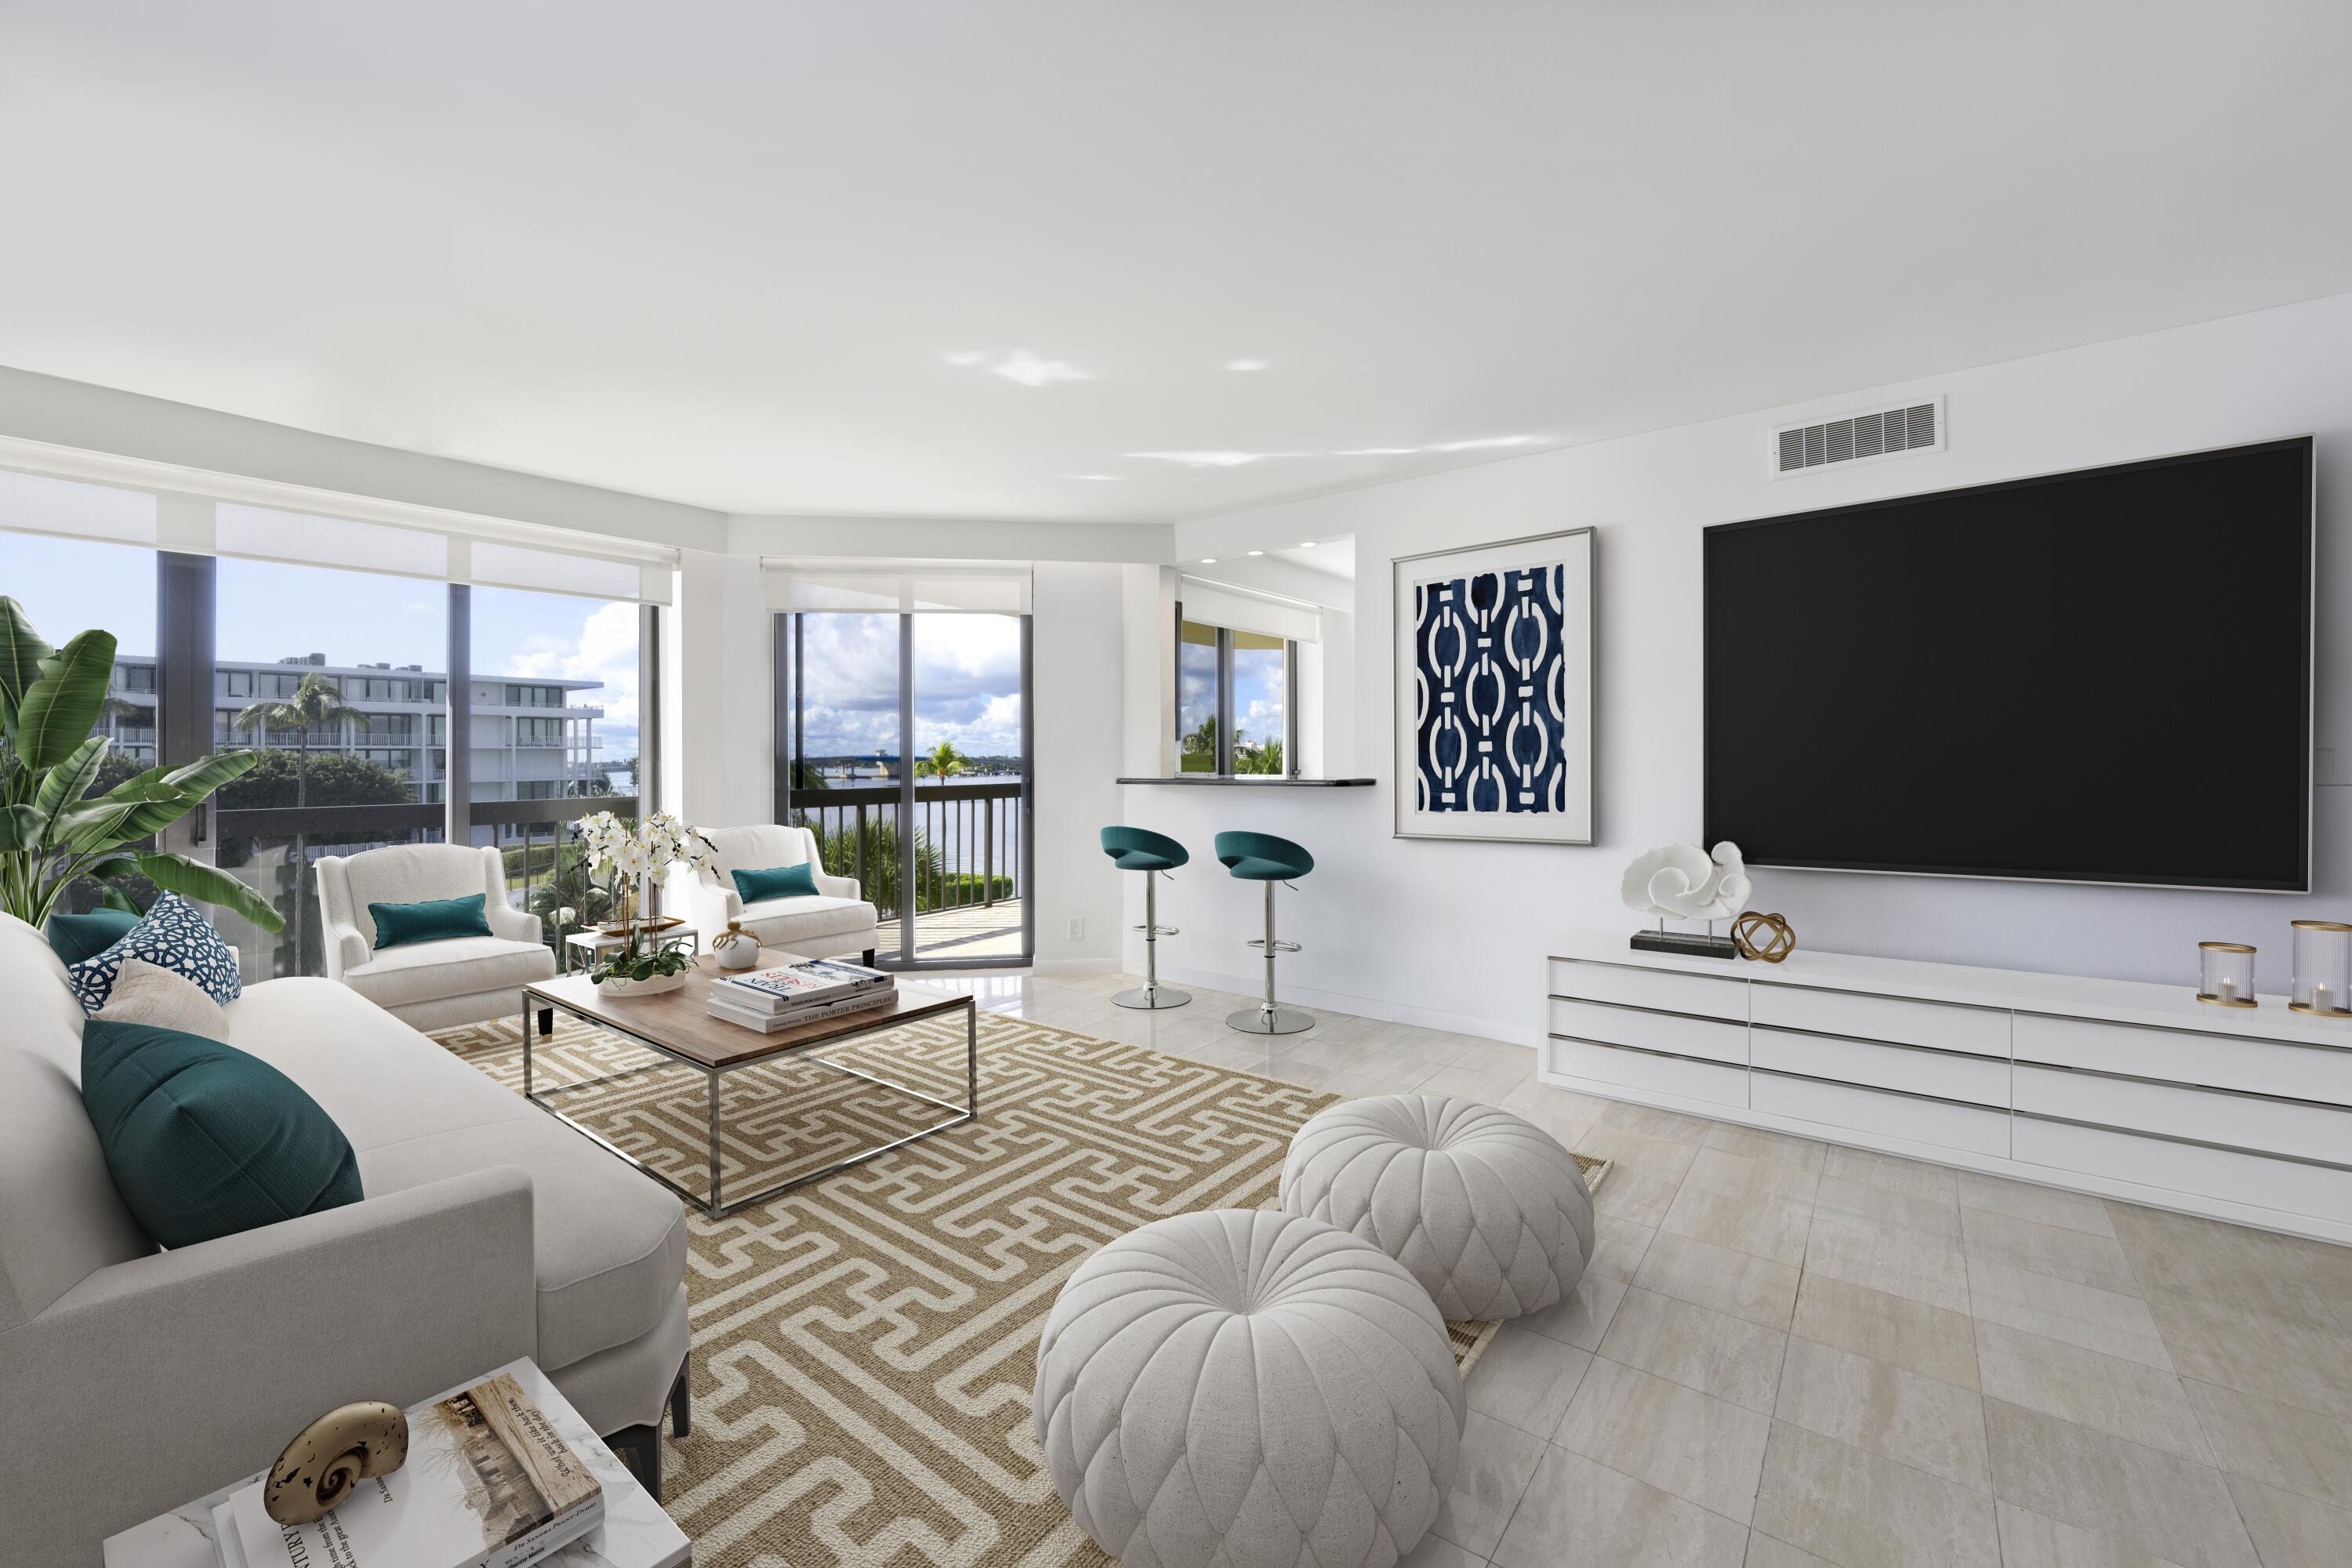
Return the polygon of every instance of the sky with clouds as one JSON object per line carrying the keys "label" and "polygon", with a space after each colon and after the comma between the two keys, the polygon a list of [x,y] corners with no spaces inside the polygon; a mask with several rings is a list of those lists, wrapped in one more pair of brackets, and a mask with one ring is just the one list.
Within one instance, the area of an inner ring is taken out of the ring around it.
{"label": "sky with clouds", "polygon": [[[929,614],[915,617],[915,750],[920,755],[945,740],[967,756],[1017,756],[1021,753],[1020,637],[1018,618],[992,615]],[[803,617],[803,748],[809,757],[898,755],[898,625],[897,616],[814,612]]]}

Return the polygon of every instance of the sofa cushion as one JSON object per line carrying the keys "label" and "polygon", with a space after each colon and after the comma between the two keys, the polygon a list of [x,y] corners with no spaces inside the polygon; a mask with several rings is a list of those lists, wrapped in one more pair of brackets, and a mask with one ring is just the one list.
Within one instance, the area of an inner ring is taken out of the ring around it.
{"label": "sofa cushion", "polygon": [[545,945],[487,935],[413,943],[374,951],[367,963],[346,969],[341,982],[377,1005],[386,1007],[451,995],[472,994],[551,978],[555,973],[554,956]]}
{"label": "sofa cushion", "polygon": [[122,963],[105,1006],[94,1016],[93,1021],[154,1026],[214,1040],[225,1040],[228,1029],[223,1009],[197,984],[173,972],[134,958]]}
{"label": "sofa cushion", "polygon": [[184,1247],[359,1201],[363,1194],[353,1150],[328,1114],[285,1073],[223,1042],[154,1026],[92,1019],[84,1029],[82,1097],[117,1188],[146,1233],[167,1247]]}
{"label": "sofa cushion", "polygon": [[751,931],[763,945],[791,949],[796,940],[848,935],[870,930],[877,924],[876,906],[863,900],[817,896],[778,900],[746,906],[740,920],[746,930]]}
{"label": "sofa cushion", "polygon": [[460,938],[492,935],[485,912],[486,893],[475,893],[467,896],[408,903],[373,902],[367,908],[375,929],[374,950]]}
{"label": "sofa cushion", "polygon": [[704,829],[704,835],[711,848],[709,874],[721,887],[732,886],[732,873],[739,869],[767,869],[799,865],[810,859],[805,832],[799,827],[774,824],[755,824],[742,826]]}
{"label": "sofa cushion", "polygon": [[134,957],[182,974],[203,988],[215,1002],[226,1003],[237,997],[243,986],[236,956],[194,904],[174,893],[163,892],[132,930],[100,953],[69,967],[69,984],[87,1013],[95,1013],[104,1006],[123,961]]}
{"label": "sofa cushion", "polygon": [[815,868],[807,862],[761,868],[737,868],[730,873],[740,900],[746,906],[775,900],[821,896],[814,879]]}
{"label": "sofa cushion", "polygon": [[533,1175],[540,1331],[538,1361],[549,1371],[658,1328],[685,1272],[686,1214],[677,1197],[352,991],[324,979],[286,979],[257,985],[227,1009],[233,1044],[271,1063],[311,1093],[341,1126],[354,1148],[366,1190],[378,1196],[469,1171],[520,1165]]}
{"label": "sofa cushion", "polygon": [[133,911],[100,908],[83,914],[53,913],[44,928],[51,946],[66,964],[75,964],[100,954],[135,928],[141,917]]}

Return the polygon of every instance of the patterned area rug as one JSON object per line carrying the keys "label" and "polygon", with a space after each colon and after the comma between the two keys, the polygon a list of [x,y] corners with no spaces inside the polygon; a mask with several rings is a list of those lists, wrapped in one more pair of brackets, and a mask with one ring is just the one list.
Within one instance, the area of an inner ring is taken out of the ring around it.
{"label": "patterned area rug", "polygon": [[[980,1015],[981,1119],[714,1222],[693,1212],[688,1283],[693,1334],[694,1433],[668,1448],[665,1506],[693,1540],[697,1568],[1095,1566],[1111,1561],[1079,1532],[1046,1478],[1030,1425],[1034,1355],[1044,1320],[1068,1272],[1100,1245],[1165,1215],[1219,1207],[1271,1206],[1291,1133],[1337,1096],[985,1012]],[[729,1076],[722,1100],[724,1188],[747,1193],[948,1117],[924,1101],[803,1058]],[[556,1037],[534,1050],[535,1084],[558,1090],[566,1112],[695,1192],[708,1180],[705,1079],[591,1026],[561,1019]],[[959,1100],[963,1088],[965,1028],[961,1016],[915,1024],[828,1054],[828,1059]],[[435,1037],[488,1075],[520,1092],[521,1056],[516,1021],[505,1019]],[[1496,1323],[1448,1324],[1465,1375],[1495,1335]],[[1607,1164],[1580,1158],[1596,1185]]]}

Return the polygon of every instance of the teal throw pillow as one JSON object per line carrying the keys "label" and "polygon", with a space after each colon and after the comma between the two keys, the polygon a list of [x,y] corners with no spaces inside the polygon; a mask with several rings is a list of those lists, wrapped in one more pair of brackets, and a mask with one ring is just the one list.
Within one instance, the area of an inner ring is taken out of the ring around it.
{"label": "teal throw pillow", "polygon": [[47,939],[62,962],[69,966],[81,963],[107,950],[138,925],[141,918],[137,913],[103,908],[82,914],[55,913],[46,925]]}
{"label": "teal throw pillow", "polygon": [[173,1249],[359,1201],[363,1195],[354,1153],[344,1135],[319,1104],[276,1068],[223,1043],[161,1026],[93,1019],[84,1025],[81,1092],[113,1180],[134,1216],[152,1240]]}
{"label": "teal throw pillow", "polygon": [[371,903],[368,907],[376,929],[375,948],[383,949],[413,943],[493,934],[487,922],[484,893],[467,897],[404,904]]}
{"label": "teal throw pillow", "polygon": [[782,899],[818,895],[814,865],[805,862],[794,866],[761,869],[738,869],[731,873],[741,900],[747,905]]}

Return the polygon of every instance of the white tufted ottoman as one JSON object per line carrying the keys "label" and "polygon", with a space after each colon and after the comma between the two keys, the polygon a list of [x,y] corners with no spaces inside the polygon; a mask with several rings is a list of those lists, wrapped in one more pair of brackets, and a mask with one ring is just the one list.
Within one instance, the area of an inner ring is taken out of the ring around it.
{"label": "white tufted ottoman", "polygon": [[1550,1307],[1574,1290],[1591,1255],[1594,1237],[1591,1194],[1574,1157],[1546,1131],[1507,1112],[1460,1098],[1403,1094],[1343,1102],[1315,1115],[1293,1138],[1281,1178],[1279,1205],[1285,1211],[1323,1219],[1372,1243],[1410,1269],[1450,1321],[1509,1318]]}
{"label": "white tufted ottoman", "polygon": [[1466,1405],[1444,1324],[1414,1279],[1380,1250],[1318,1221],[1267,1211],[1225,1210],[1157,1220],[1106,1246],[1075,1270],[1048,1317],[1039,1352],[1034,1420],[1053,1483],[1082,1530],[1129,1568],[1388,1568],[1422,1539],[1454,1479]]}

